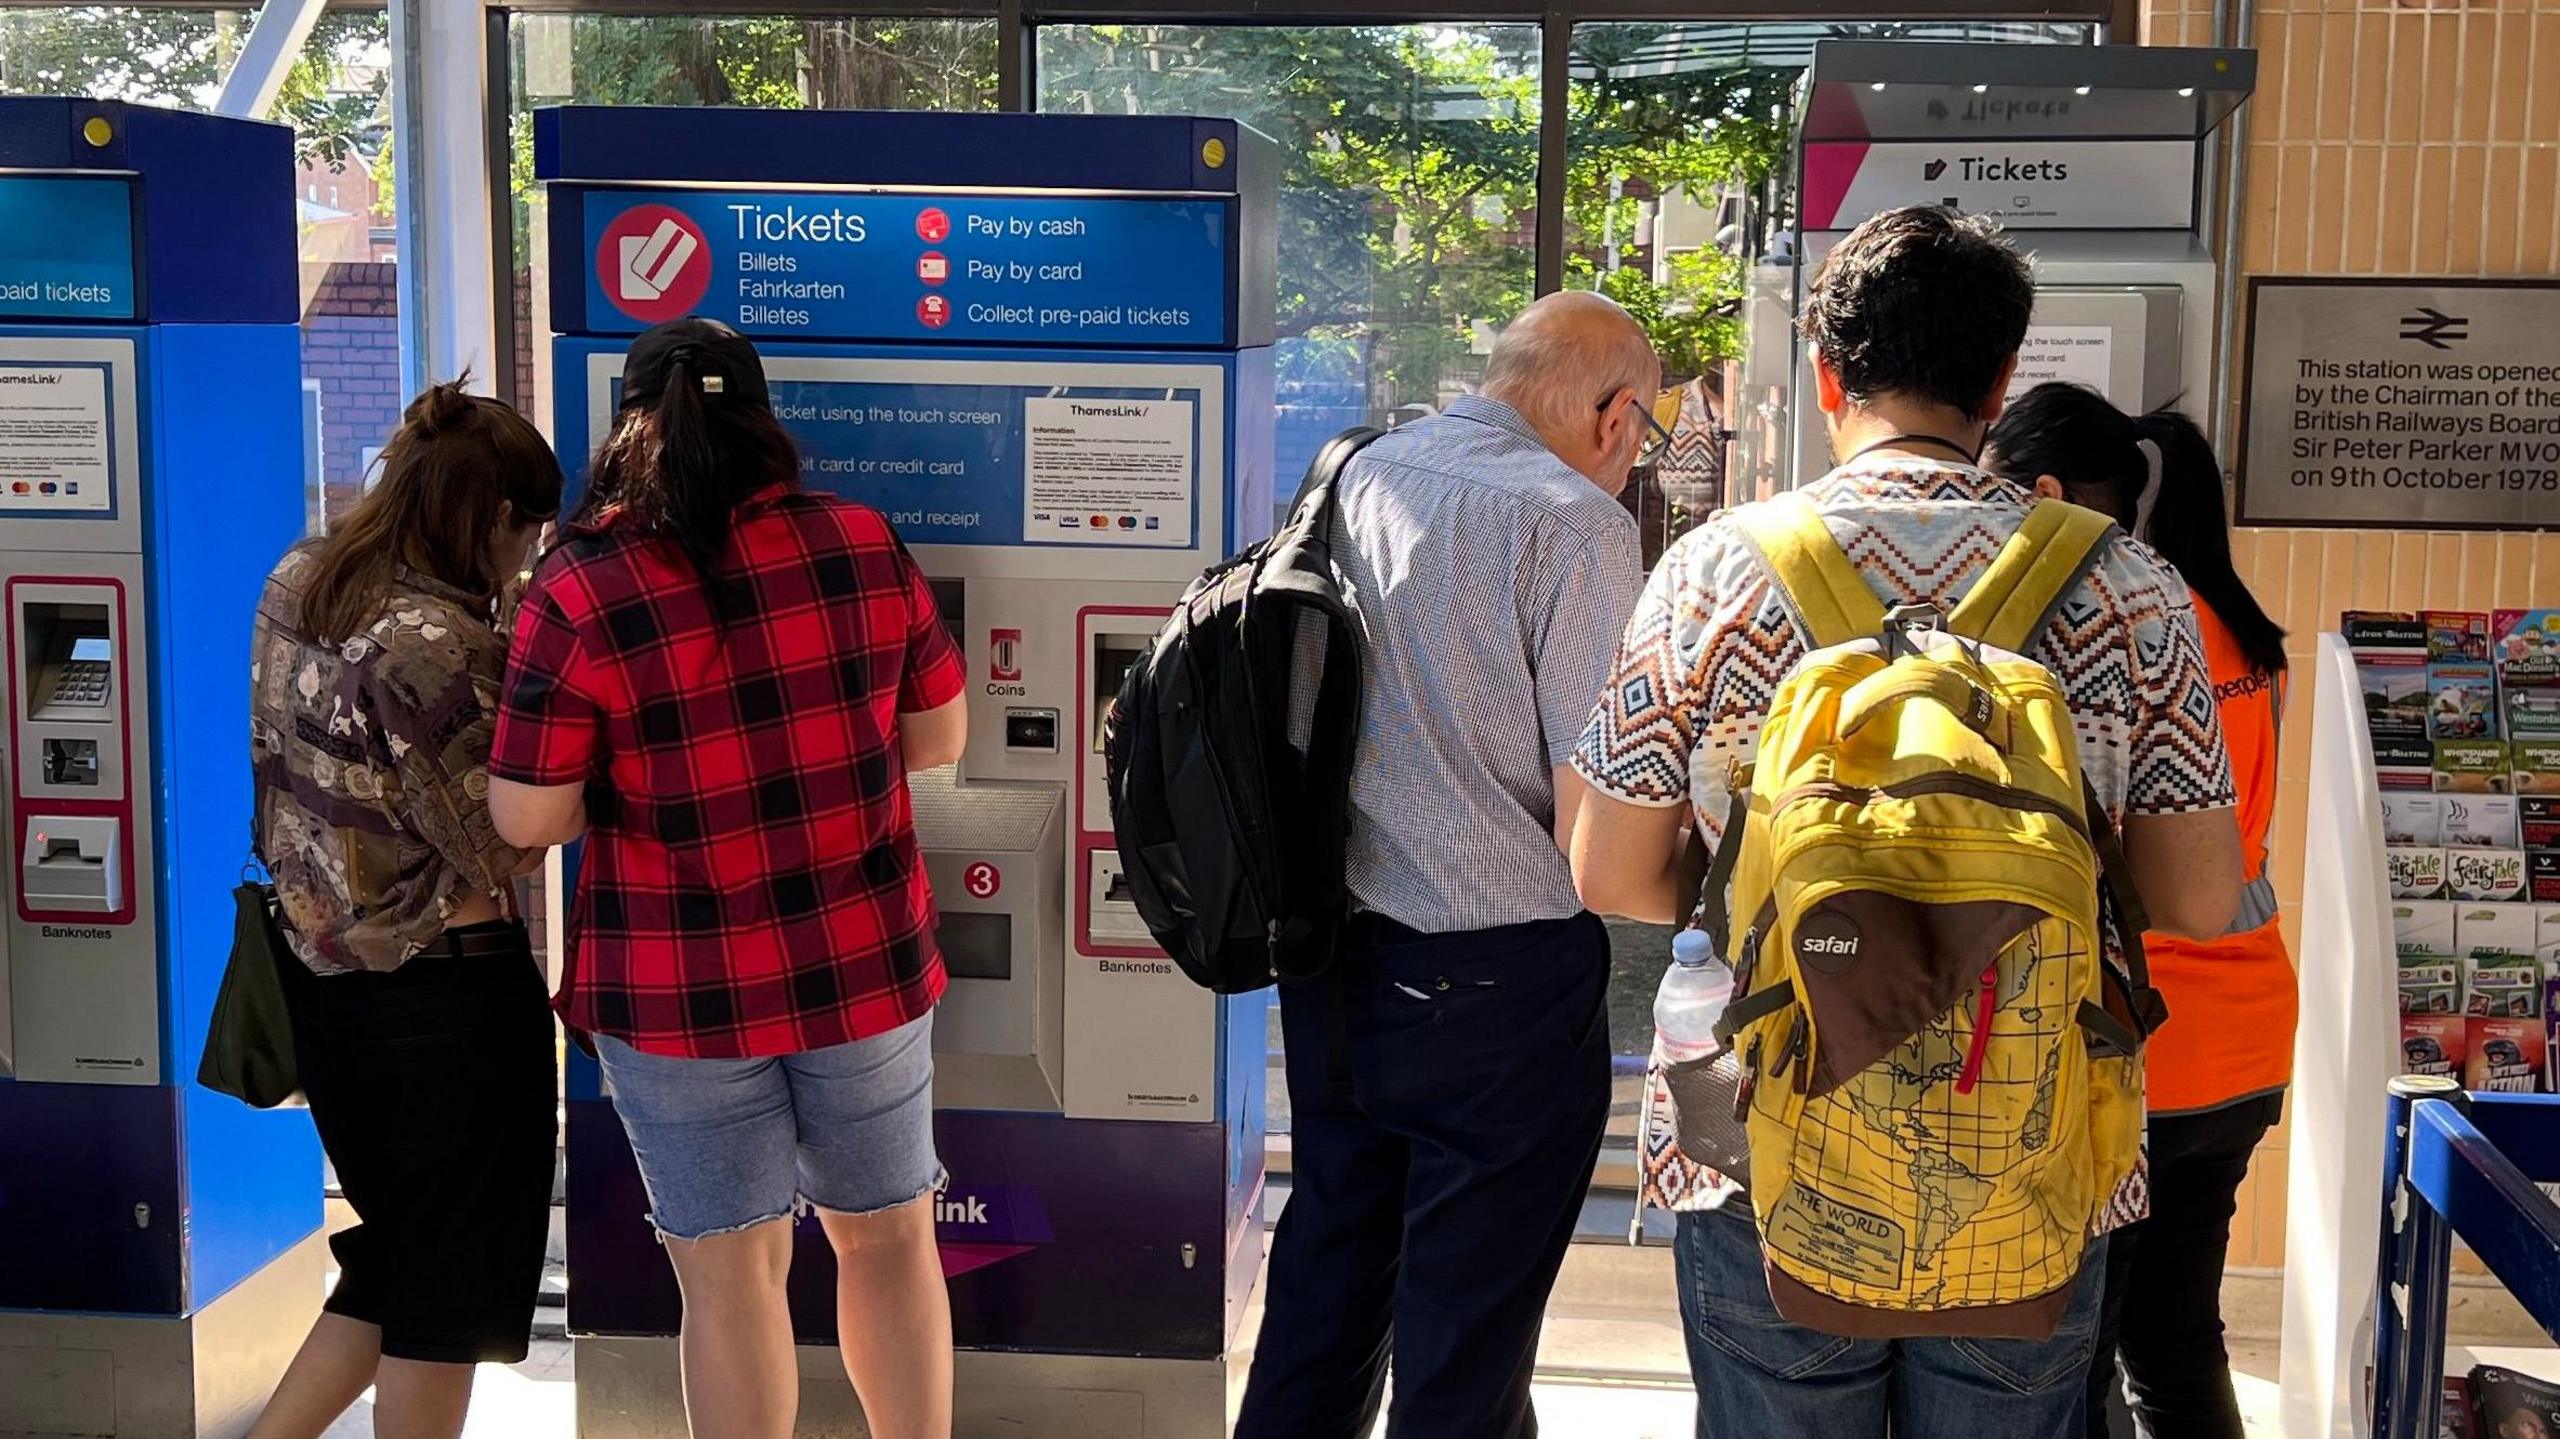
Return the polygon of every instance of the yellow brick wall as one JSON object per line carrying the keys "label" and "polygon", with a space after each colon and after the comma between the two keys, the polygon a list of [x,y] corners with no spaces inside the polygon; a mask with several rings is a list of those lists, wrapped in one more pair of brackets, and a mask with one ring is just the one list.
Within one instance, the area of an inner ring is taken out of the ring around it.
{"label": "yellow brick wall", "polygon": [[[2263,0],[2258,9],[2259,88],[2251,106],[2242,237],[2244,275],[2548,276],[2560,273],[2560,0],[2395,4],[2388,0]],[[2265,606],[2290,630],[2297,664],[2343,609],[2491,608],[2560,603],[2560,536],[2263,530],[2240,533],[2234,544],[2241,571]],[[2234,1223],[2232,1264],[2267,1268],[2282,1264],[2285,1158],[2281,1131],[2262,1152]],[[2296,703],[2287,723],[2274,865],[2290,937],[2300,891],[2309,705]],[[2144,19],[2148,44],[2210,44],[2210,0],[2149,0]]]}

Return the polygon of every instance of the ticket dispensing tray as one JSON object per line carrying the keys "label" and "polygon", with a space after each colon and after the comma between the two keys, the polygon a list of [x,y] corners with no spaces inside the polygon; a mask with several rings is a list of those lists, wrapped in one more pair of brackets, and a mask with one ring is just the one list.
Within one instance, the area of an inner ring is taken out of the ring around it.
{"label": "ticket dispensing tray", "polygon": [[1064,789],[1055,784],[960,782],[951,767],[910,775],[918,835],[941,920],[938,939],[951,985],[935,1019],[936,1086],[944,1108],[1061,1112],[1063,1107],[1064,879]]}

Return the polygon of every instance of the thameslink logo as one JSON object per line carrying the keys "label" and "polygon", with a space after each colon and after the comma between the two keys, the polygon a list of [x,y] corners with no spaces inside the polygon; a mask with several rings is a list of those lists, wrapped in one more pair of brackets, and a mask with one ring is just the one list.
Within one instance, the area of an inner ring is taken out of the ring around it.
{"label": "thameslink logo", "polygon": [[946,1277],[953,1277],[1015,1260],[1055,1241],[1055,1235],[1037,1191],[1025,1186],[999,1185],[943,1193],[933,1200],[933,1213]]}

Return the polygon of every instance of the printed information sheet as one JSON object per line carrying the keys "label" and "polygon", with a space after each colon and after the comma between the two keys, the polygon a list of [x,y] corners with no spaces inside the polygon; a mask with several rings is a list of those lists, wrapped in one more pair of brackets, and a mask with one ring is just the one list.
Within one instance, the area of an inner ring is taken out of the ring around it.
{"label": "printed information sheet", "polygon": [[2062,382],[2087,386],[2104,394],[2109,392],[2113,354],[2113,331],[2107,326],[2031,326],[2021,347],[2017,369],[2008,394],[2013,398],[2043,383]]}
{"label": "printed information sheet", "polygon": [[0,508],[105,512],[113,503],[107,369],[91,365],[48,366],[0,363]]}
{"label": "printed information sheet", "polygon": [[1027,541],[1189,546],[1194,466],[1195,405],[1187,400],[1036,398],[1025,401],[1024,509]]}

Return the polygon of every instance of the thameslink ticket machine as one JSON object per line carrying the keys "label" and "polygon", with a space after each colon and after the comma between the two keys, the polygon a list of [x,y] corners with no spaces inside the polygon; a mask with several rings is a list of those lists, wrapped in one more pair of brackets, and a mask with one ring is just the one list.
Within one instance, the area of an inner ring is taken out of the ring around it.
{"label": "thameslink ticket machine", "polygon": [[2038,299],[2012,394],[2053,379],[2088,384],[2135,414],[2174,404],[2201,418],[2208,413],[2215,339],[2216,260],[2202,241],[2201,160],[2208,140],[2254,89],[2254,51],[2155,47],[1818,41],[1798,99],[1798,132],[1790,154],[1784,244],[1749,270],[1732,500],[1746,500],[1814,481],[1832,468],[1809,357],[1793,326],[1816,268],[1842,237],[1875,213],[1925,203],[1995,218],[2035,261]]}
{"label": "thameslink ticket machine", "polygon": [[[1099,742],[1104,708],[1190,578],[1264,530],[1270,516],[1276,160],[1270,141],[1230,121],[1182,118],[565,108],[536,115],[536,171],[549,187],[556,443],[573,466],[589,455],[609,423],[628,337],[664,319],[702,313],[758,340],[779,414],[802,444],[805,481],[888,514],[928,575],[968,664],[967,758],[912,784],[952,987],[935,1019],[939,1150],[953,1177],[938,1214],[960,1345],[959,1432],[1064,1439],[1187,1439],[1223,1432],[1230,1376],[1227,1352],[1260,1259],[1266,996],[1221,999],[1193,986],[1146,937],[1114,854]],[[570,1324],[579,1346],[581,1432],[591,1439],[683,1432],[674,1343],[678,1304],[619,1125],[583,1062],[570,1081]],[[805,1226],[793,1297],[807,1375],[801,1434],[863,1433],[833,1353],[832,1265],[814,1226]]]}
{"label": "thameslink ticket machine", "polygon": [[305,1111],[256,1112],[192,1083],[229,948],[251,809],[246,735],[251,619],[267,569],[303,529],[301,399],[291,133],[281,126],[66,98],[0,98],[0,766],[0,1262],[0,1434],[235,1435],[254,1415],[319,1308],[324,1276],[320,1151]]}

